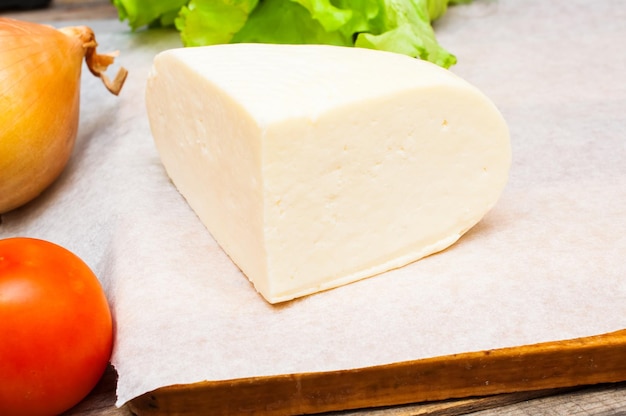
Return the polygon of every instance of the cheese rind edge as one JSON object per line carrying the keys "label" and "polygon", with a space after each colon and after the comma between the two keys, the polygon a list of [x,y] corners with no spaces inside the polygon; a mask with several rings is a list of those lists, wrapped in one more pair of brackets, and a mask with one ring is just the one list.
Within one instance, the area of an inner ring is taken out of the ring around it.
{"label": "cheese rind edge", "polygon": [[146,100],[154,140],[168,175],[223,249],[270,303],[281,302],[353,282],[409,263],[449,247],[486,214],[497,201],[507,181],[512,153],[506,123],[492,102],[477,89],[450,72],[425,62],[386,52],[327,46],[279,45],[224,45],[167,51],[157,56],[148,82]]}

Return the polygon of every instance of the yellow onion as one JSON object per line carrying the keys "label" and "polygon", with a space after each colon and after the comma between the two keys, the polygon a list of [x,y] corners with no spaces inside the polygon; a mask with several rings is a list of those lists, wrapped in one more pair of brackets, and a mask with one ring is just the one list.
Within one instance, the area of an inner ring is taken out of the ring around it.
{"label": "yellow onion", "polygon": [[113,63],[115,54],[96,54],[97,45],[93,31],[85,26],[56,29],[50,26],[0,17],[0,214],[10,211],[34,199],[58,177],[65,167],[72,153],[78,128],[80,81],[82,62],[84,58],[90,72],[101,79],[108,90],[116,95],[120,92],[128,71],[121,68],[112,81],[103,72]]}

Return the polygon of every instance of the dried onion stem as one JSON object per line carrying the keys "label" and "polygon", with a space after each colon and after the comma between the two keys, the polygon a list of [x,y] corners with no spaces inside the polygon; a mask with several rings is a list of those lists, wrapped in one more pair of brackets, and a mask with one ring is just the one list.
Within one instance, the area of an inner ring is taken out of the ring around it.
{"label": "dried onion stem", "polygon": [[96,51],[97,44],[93,30],[86,26],[75,26],[73,27],[67,27],[59,29],[64,34],[78,38],[82,43],[85,53],[85,59],[88,68],[93,75],[100,78],[107,89],[115,95],[118,95],[126,79],[128,72],[124,67],[120,68],[112,82],[104,73],[118,55],[118,51],[99,55]]}

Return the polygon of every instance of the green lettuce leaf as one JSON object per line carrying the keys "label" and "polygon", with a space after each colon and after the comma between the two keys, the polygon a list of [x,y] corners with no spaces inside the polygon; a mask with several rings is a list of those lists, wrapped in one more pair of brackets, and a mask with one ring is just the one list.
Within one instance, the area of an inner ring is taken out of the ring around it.
{"label": "green lettuce leaf", "polygon": [[259,5],[250,15],[246,23],[239,32],[234,35],[231,42],[236,43],[252,42],[265,43],[306,44],[326,44],[344,46],[351,46],[351,40],[343,36],[340,32],[327,30],[320,21],[313,18],[306,8],[296,2],[283,0],[263,0]]}
{"label": "green lettuce leaf", "polygon": [[112,0],[118,9],[120,19],[127,20],[133,29],[146,25],[168,25],[173,23],[180,32],[184,46],[197,46],[227,43],[254,42],[300,44],[325,44],[362,47],[395,52],[430,61],[446,68],[456,63],[456,57],[441,46],[436,38],[432,22],[445,14],[450,4],[468,3],[472,0]]}
{"label": "green lettuce leaf", "polygon": [[117,9],[119,17],[121,21],[127,20],[130,27],[134,30],[147,26],[168,26],[172,25],[181,8],[189,1],[187,0],[112,0],[112,2]]}
{"label": "green lettuce leaf", "polygon": [[181,33],[181,38],[185,46],[200,46],[231,42],[234,35],[241,30],[248,20],[250,14],[257,6],[260,0],[193,0],[181,9],[178,17],[175,21],[175,25]]}
{"label": "green lettuce leaf", "polygon": [[[294,3],[299,4],[307,10],[311,18],[318,21],[323,27],[328,32],[336,31],[349,22],[353,12],[348,8],[340,8],[336,7],[328,0],[290,0]],[[353,3],[359,3],[358,0]]]}
{"label": "green lettuce leaf", "polygon": [[373,20],[369,31],[359,33],[354,46],[395,52],[427,60],[443,67],[448,68],[456,63],[456,57],[440,46],[436,39],[433,27],[431,25],[431,12],[438,16],[445,12],[441,9],[447,6],[447,2],[441,2],[418,0],[404,0],[400,1],[393,0],[385,2],[385,7],[379,15],[377,19]]}

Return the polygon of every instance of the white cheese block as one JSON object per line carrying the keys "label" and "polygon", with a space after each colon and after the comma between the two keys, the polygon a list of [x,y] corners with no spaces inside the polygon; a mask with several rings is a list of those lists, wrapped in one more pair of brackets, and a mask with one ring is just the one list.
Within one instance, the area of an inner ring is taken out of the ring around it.
{"label": "white cheese block", "polygon": [[217,241],[268,302],[277,303],[343,285],[402,266],[448,247],[480,220],[497,201],[507,181],[511,155],[508,127],[495,105],[477,89],[449,71],[429,63],[393,53],[347,47],[300,45],[233,44],[164,51],[155,58],[147,86],[147,108],[154,140],[169,177]]}

